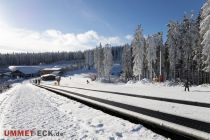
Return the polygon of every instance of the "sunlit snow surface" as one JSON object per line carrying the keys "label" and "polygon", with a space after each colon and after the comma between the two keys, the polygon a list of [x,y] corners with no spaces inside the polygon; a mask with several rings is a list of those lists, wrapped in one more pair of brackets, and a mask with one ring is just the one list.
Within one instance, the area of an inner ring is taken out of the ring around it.
{"label": "sunlit snow surface", "polygon": [[[52,130],[61,132],[65,132],[63,137],[39,137],[35,136],[29,137],[18,137],[21,139],[64,139],[68,140],[83,139],[108,139],[112,140],[116,139],[149,140],[162,140],[166,138],[156,134],[139,124],[134,124],[116,117],[111,116],[82,104],[39,88],[32,85],[26,82],[23,83],[15,85],[15,87],[4,93],[0,94],[0,138],[4,138],[3,133],[4,130],[9,130],[13,129],[18,130],[27,130],[31,129],[38,130]],[[17,139],[17,137],[7,137],[5,138]]]}
{"label": "sunlit snow surface", "polygon": [[[27,81],[20,84],[16,84],[12,89],[4,93],[0,94],[0,139],[3,135],[3,130],[7,129],[26,130],[24,129],[45,130],[53,130],[65,133],[64,137],[39,137],[35,136],[31,137],[23,137],[29,139],[105,139],[143,139],[141,140],[150,139],[161,140],[165,138],[152,132],[139,124],[134,124],[116,117],[111,116],[82,104],[39,88],[32,85]],[[64,87],[63,86],[79,87],[91,89],[114,91],[140,95],[152,96],[157,97],[191,101],[206,103],[210,103],[210,89],[209,85],[196,86],[190,87],[190,92],[185,92],[182,85],[171,86],[171,82],[157,83],[151,83],[145,79],[136,83],[131,81],[126,84],[121,83],[115,84],[102,83],[97,81],[92,81],[87,77],[94,74],[89,72],[81,73],[85,71],[77,71],[69,74],[61,78],[61,86],[55,86],[55,82],[46,82],[42,81],[41,84],[72,91],[87,95],[106,99],[155,110],[202,121],[210,122],[210,112],[209,108],[192,106],[166,102],[131,97],[127,96],[108,94],[102,92],[98,92],[75,89]],[[86,80],[90,80],[90,84],[87,84]]]}

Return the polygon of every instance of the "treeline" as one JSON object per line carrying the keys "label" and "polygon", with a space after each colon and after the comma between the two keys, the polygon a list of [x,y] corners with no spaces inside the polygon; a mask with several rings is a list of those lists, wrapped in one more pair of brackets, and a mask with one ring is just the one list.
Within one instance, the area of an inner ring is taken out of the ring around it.
{"label": "treeline", "polygon": [[44,64],[48,64],[56,62],[65,60],[66,61],[80,60],[84,60],[84,53],[80,51],[76,52],[54,52],[36,53],[20,53],[4,54],[0,54],[0,66],[17,65],[35,65]]}
{"label": "treeline", "polygon": [[[79,51],[77,52],[53,52],[35,53],[13,53],[1,54],[0,52],[0,66],[19,65],[35,65],[44,64],[48,64],[60,61],[68,61],[81,60],[85,60],[85,52]],[[121,62],[121,58],[122,48],[123,47],[117,46],[111,48],[113,55],[113,60],[115,63],[119,63]]]}

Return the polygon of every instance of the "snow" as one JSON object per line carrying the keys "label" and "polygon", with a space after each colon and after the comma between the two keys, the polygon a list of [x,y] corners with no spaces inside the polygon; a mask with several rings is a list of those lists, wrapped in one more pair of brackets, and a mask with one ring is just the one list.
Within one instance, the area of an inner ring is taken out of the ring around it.
{"label": "snow", "polygon": [[[173,130],[184,133],[188,135],[194,136],[198,139],[209,139],[210,137],[209,133],[207,133],[193,129],[185,127],[185,126],[180,125],[169,122],[156,118],[141,114],[121,108],[110,105],[103,103],[99,102],[89,99],[79,96],[71,94],[73,95],[70,95],[78,99],[79,99],[96,104],[97,105],[114,110],[118,112],[120,112],[124,114],[128,114],[136,117],[145,122],[154,122],[152,123],[162,127],[164,126],[167,129]],[[58,91],[61,92],[68,95],[69,94],[62,91]]]}
{"label": "snow", "polygon": [[[139,124],[134,124],[116,117],[111,116],[82,104],[39,88],[32,85],[27,82],[20,83],[22,84],[17,84],[11,89],[4,93],[0,94],[0,138],[1,138],[3,130],[8,129],[17,129],[54,130],[61,132],[66,132],[62,139],[156,139],[161,140],[165,138],[152,132]],[[125,84],[117,84],[101,83],[97,81],[91,81],[89,77],[93,74],[94,70],[87,71],[81,70],[79,71],[75,71],[61,78],[60,86],[54,86],[54,81],[41,82],[41,84],[72,91],[82,94],[118,102],[122,102],[126,104],[176,115],[210,123],[210,112],[209,108],[186,105],[168,102],[163,102],[159,101],[112,94],[84,90],[65,87],[61,86],[79,87],[98,90],[111,91],[115,91],[124,93],[149,96],[198,102],[206,103],[210,103],[210,91],[209,89],[210,85],[203,85],[190,87],[190,92],[185,92],[181,83],[176,85],[173,82],[167,81],[163,83],[152,83],[147,78],[137,82],[131,81]],[[116,107],[117,111],[127,112],[147,121],[152,119],[157,124],[161,124],[173,129],[176,127],[182,130],[186,130],[186,127],[164,121],[122,109]],[[202,135],[210,138],[209,134],[194,130],[193,128],[185,132],[197,135]],[[28,139],[48,139],[47,137],[43,137],[33,136]],[[90,80],[90,84],[86,84],[86,80]],[[55,139],[59,138],[61,137],[57,137]]]}
{"label": "snow", "polygon": [[[71,79],[68,77],[63,77],[60,84],[62,86],[51,86],[54,84],[47,82],[49,83],[42,83],[42,84],[54,87],[59,89],[68,90],[78,93],[90,96],[104,99],[113,101],[144,108],[165,113],[176,115],[178,116],[192,119],[205,122],[210,123],[210,112],[209,108],[182,104],[146,99],[120,95],[112,94],[101,92],[90,91],[72,88],[64,87],[65,86],[84,88],[98,90],[121,92],[123,93],[140,95],[173,99],[189,101],[205,103],[210,103],[210,94],[209,85],[197,86],[190,87],[190,92],[185,92],[183,87],[181,83],[176,85],[172,82],[167,81],[163,83],[151,83],[148,79],[144,79],[138,82],[129,81],[129,83],[125,84],[115,84],[101,83],[97,81],[92,81],[88,78],[88,73],[81,74],[71,75]],[[173,129],[179,129],[189,134],[192,134],[207,138],[210,138],[210,134],[206,133],[175,124],[166,122],[161,120],[150,117],[132,112],[127,111],[123,109],[116,108],[116,110],[120,110],[129,114],[133,114],[137,116],[142,119],[149,120],[153,120],[157,124],[162,124]],[[90,84],[86,84],[86,80],[91,81]]]}
{"label": "snow", "polygon": [[51,92],[39,88],[32,85],[27,82],[24,82],[20,84],[16,84],[13,88],[8,91],[4,93],[0,94],[0,139],[3,138],[2,132],[9,129],[16,130],[53,130],[61,132],[65,132],[63,137],[42,137],[40,136],[24,137],[24,139],[90,139],[133,139],[131,140],[140,139],[147,139],[162,140],[166,138],[156,134],[139,124],[134,124],[124,120],[106,114],[98,110],[93,109],[85,105],[66,98],[55,94]]}
{"label": "snow", "polygon": [[[77,93],[80,93],[94,97],[111,100],[114,101],[136,106],[163,112],[185,117],[199,120],[203,120],[207,122],[210,122],[210,117],[209,119],[210,113],[209,108],[198,107],[187,105],[180,104],[174,103],[165,102],[153,100],[141,98],[131,97],[122,95],[110,94],[105,93],[101,92],[89,91],[82,91],[79,89],[70,89],[66,87],[56,87],[58,88],[66,90],[70,90]],[[117,86],[124,89],[124,92],[127,90],[122,87],[123,86]],[[106,88],[106,90],[110,91],[110,90],[107,85]],[[71,84],[70,82],[71,86],[73,86],[72,82]],[[154,105],[155,103],[155,107]]]}
{"label": "snow", "polygon": [[139,82],[139,83],[144,84],[149,83],[151,82],[147,79],[145,78],[140,81]]}
{"label": "snow", "polygon": [[[87,73],[81,73],[81,74],[74,72],[76,73],[75,75],[71,75],[71,81],[70,78],[66,76],[61,78],[61,85],[75,87],[80,87],[99,90],[111,91],[115,91],[119,92],[126,93],[149,96],[166,98],[184,100],[191,101],[195,101],[199,102],[208,103],[210,102],[210,94],[209,86],[207,85],[194,86],[190,87],[190,92],[185,92],[184,89],[183,85],[181,83],[177,84],[177,85],[172,82],[167,81],[163,83],[159,83],[155,82],[153,83],[146,79],[144,79],[138,82],[130,81],[126,84],[115,84],[101,83],[97,81],[92,81],[88,78],[87,78],[89,74]],[[90,84],[86,84],[87,80],[91,81]],[[47,83],[50,84],[52,83]]]}
{"label": "snow", "polygon": [[9,69],[13,72],[17,70],[25,74],[31,74],[38,73],[41,68],[38,66],[9,66]]}
{"label": "snow", "polygon": [[41,76],[41,78],[45,77],[52,76],[56,77],[56,75],[54,74],[45,74]]}
{"label": "snow", "polygon": [[47,70],[57,71],[61,70],[61,68],[54,67],[52,68],[45,68],[42,70],[49,71]]}

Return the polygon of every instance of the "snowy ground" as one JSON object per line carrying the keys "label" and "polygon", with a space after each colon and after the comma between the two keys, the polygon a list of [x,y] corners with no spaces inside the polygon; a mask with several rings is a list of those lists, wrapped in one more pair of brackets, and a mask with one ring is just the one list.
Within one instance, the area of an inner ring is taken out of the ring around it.
{"label": "snowy ground", "polygon": [[[190,87],[190,92],[186,92],[184,91],[184,87],[182,85],[172,86],[168,86],[171,84],[167,82],[163,83],[148,83],[144,81],[139,82],[135,83],[131,83],[123,84],[124,83],[118,84],[112,84],[102,83],[95,81],[91,82],[92,81],[88,78],[84,78],[89,74],[76,74],[73,76],[71,76],[71,81],[69,77],[63,77],[61,81],[61,85],[71,86],[87,88],[102,90],[116,91],[119,92],[136,94],[143,95],[158,97],[168,98],[184,100],[193,101],[203,102],[206,103],[210,103],[210,85],[203,85]],[[53,83],[49,82],[50,83],[46,82],[43,84],[48,84],[53,85]],[[90,84],[86,84],[86,80],[90,81]]]}
{"label": "snowy ground", "polygon": [[[139,124],[133,124],[129,122],[106,114],[100,111],[93,109],[82,104],[60,96],[40,88],[34,86],[26,82],[14,85],[13,88],[4,93],[0,94],[0,139],[3,138],[3,130],[52,130],[59,132],[64,133],[64,136],[54,137],[43,137],[39,136],[23,137],[19,139],[94,139],[111,139],[109,140],[118,139],[143,139],[141,140],[150,139],[161,140],[165,138],[152,132]],[[190,87],[190,92],[185,92],[183,86],[169,86],[169,83],[157,83],[153,84],[142,81],[137,83],[119,84],[108,84],[92,81],[88,78],[88,71],[84,74],[79,74],[75,73],[69,73],[70,76],[62,77],[61,86],[56,86],[54,87],[69,90],[69,88],[63,86],[80,87],[85,88],[120,92],[141,95],[176,99],[206,103],[210,103],[210,89],[209,85],[203,86]],[[210,122],[210,108],[198,107],[186,105],[182,105],[175,103],[162,102],[153,100],[137,98],[119,95],[107,94],[102,92],[84,91],[76,89],[71,89],[71,91],[115,101],[159,111],[186,117],[207,122]],[[55,81],[51,82],[41,82],[45,85],[54,86]],[[13,139],[18,137],[5,137]],[[85,82],[89,80],[89,85]]]}
{"label": "snowy ground", "polygon": [[[90,82],[90,84],[87,84],[86,81],[91,79],[85,77],[89,74],[77,74],[73,76],[69,77],[62,78],[61,82],[61,86],[57,86],[53,86],[54,82],[43,82],[42,84],[62,89],[67,90],[73,91],[78,93],[95,97],[113,101],[144,108],[171,114],[196,120],[205,122],[210,123],[210,108],[206,107],[202,107],[175,103],[168,102],[164,102],[160,101],[133,97],[113,94],[78,89],[63,87],[62,86],[79,87],[91,89],[103,90],[108,91],[114,91],[133,94],[150,96],[182,100],[198,102],[203,103],[210,103],[210,88],[208,85],[202,86],[195,86],[190,88],[190,92],[185,92],[184,87],[180,85],[176,86],[169,86],[169,83],[160,83],[162,84],[157,83],[153,84],[142,81],[137,83],[123,84],[108,84],[97,82]],[[189,133],[196,133],[201,135],[205,135],[210,139],[210,134],[201,134],[200,131],[189,130]],[[183,130],[188,130],[183,127]]]}
{"label": "snowy ground", "polygon": [[[129,139],[148,140],[146,139],[162,140],[166,138],[156,134],[139,124],[133,124],[129,122],[106,114],[100,111],[96,110],[77,102],[73,101],[32,85],[26,82],[23,83],[15,85],[12,89],[4,93],[0,94],[0,139],[3,138],[3,131],[6,130],[54,130],[54,131],[64,133],[64,137],[42,137],[38,136],[26,137],[21,137],[20,139],[64,139],[68,140],[73,139],[108,139],[112,140],[117,139]],[[8,139],[18,139],[17,137],[5,137]]]}
{"label": "snowy ground", "polygon": [[[79,87],[91,89],[95,89],[109,91],[114,91],[133,94],[150,96],[157,97],[176,99],[199,102],[204,103],[210,103],[210,89],[207,85],[207,87],[198,86],[190,88],[191,92],[185,92],[184,87],[180,86],[174,86],[170,87],[163,84],[138,83],[134,84],[107,84],[96,82],[91,82],[90,84],[86,84],[86,79],[91,80],[87,78],[83,78],[87,76],[86,74],[71,76],[71,81],[69,77],[62,78],[61,82],[61,86]],[[164,112],[181,116],[185,116],[185,117],[203,121],[210,122],[210,109],[205,107],[197,107],[189,105],[185,105],[181,104],[165,102],[147,99],[142,98],[138,98],[120,95],[110,94],[105,93],[101,92],[88,91],[77,89],[71,89],[70,90],[73,91],[92,96],[111,100],[126,103],[132,105],[146,108]],[[53,82],[45,82],[41,84],[53,85]],[[58,88],[69,90],[67,87],[61,87],[55,86]]]}

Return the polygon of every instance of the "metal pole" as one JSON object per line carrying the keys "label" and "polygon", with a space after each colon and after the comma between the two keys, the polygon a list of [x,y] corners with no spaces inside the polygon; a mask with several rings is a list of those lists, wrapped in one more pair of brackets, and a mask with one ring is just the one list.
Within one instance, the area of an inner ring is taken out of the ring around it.
{"label": "metal pole", "polygon": [[[161,60],[161,55],[162,43],[160,46],[160,72],[159,81],[161,82],[162,81],[162,77],[161,64],[162,63]],[[161,37],[162,40],[162,32],[159,33],[159,34]]]}
{"label": "metal pole", "polygon": [[160,77],[162,75],[161,68],[161,47],[160,50]]}

